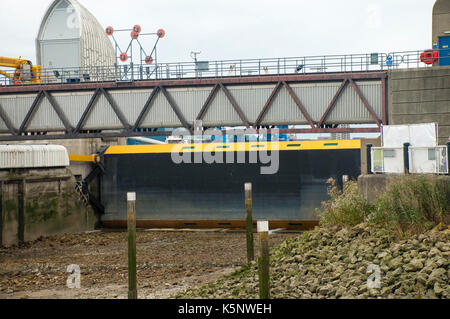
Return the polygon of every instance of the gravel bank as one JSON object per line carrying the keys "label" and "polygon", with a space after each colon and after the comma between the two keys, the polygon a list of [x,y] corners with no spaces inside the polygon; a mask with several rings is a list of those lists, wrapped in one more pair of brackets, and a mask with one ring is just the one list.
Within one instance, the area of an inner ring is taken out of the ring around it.
{"label": "gravel bank", "polygon": [[[450,298],[450,228],[440,228],[403,240],[397,240],[386,231],[374,229],[366,224],[361,224],[349,230],[338,227],[321,228],[305,233],[294,239],[288,239],[275,249],[271,249],[271,297],[279,299],[368,298]],[[178,294],[176,298],[245,298],[252,299],[258,297],[258,279],[256,263],[252,263],[237,270],[233,273],[197,289],[189,289]],[[380,271],[380,288],[368,288],[368,280],[374,271],[367,272],[371,267]]]}

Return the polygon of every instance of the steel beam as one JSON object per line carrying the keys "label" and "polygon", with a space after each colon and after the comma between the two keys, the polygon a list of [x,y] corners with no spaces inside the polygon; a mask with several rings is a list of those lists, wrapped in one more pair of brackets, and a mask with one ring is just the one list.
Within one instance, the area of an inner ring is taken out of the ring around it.
{"label": "steel beam", "polygon": [[312,129],[313,127],[314,129],[315,125],[311,117],[304,106],[299,99],[295,93],[289,85],[284,81],[283,82],[284,87],[288,90],[288,91],[290,95],[302,113],[305,118],[308,122]]}
{"label": "steel beam", "polygon": [[2,106],[0,104],[0,117],[3,121],[12,135],[16,135],[17,133],[17,132],[12,123],[9,117],[5,111],[4,110]]}
{"label": "steel beam", "polygon": [[218,84],[216,84],[213,88],[204,104],[201,109],[196,119],[197,120],[202,120],[210,104],[219,90],[220,89],[220,85]]}
{"label": "steel beam", "polygon": [[[124,137],[137,137],[160,136],[170,136],[172,132],[155,132],[157,131],[144,132],[116,131],[118,132],[104,132],[87,134],[85,133],[61,134],[41,135],[24,135],[20,136],[6,135],[0,135],[0,141],[33,141],[52,140],[75,139],[113,138]],[[255,130],[256,134],[305,134],[312,133],[316,134],[325,133],[377,133],[381,132],[381,128],[337,128],[291,129],[281,129],[277,130],[273,129],[264,130],[266,129]],[[232,135],[234,131],[238,135],[242,135],[242,130],[232,130],[228,131],[222,131],[222,133]]]}
{"label": "steel beam", "polygon": [[131,129],[131,125],[129,124],[127,120],[110,95],[104,88],[100,88],[101,92],[105,97],[112,108],[116,115],[119,119],[125,130],[127,130]]}
{"label": "steel beam", "polygon": [[32,117],[35,112],[43,94],[44,94],[43,91],[39,91],[39,92],[33,102],[21,125],[19,129],[19,134],[23,134],[25,131]]}
{"label": "steel beam", "polygon": [[100,93],[100,88],[97,88],[91,98],[88,104],[79,121],[75,129],[74,133],[76,134],[80,132],[84,125],[86,120],[92,109],[93,105],[94,105],[97,98]]}
{"label": "steel beam", "polygon": [[269,109],[272,104],[273,101],[282,86],[282,82],[278,82],[268,99],[264,106],[255,123],[254,124],[254,128],[255,128],[260,125],[265,115]]}
{"label": "steel beam", "polygon": [[171,107],[176,114],[178,118],[183,126],[185,128],[190,131],[191,131],[191,127],[188,123],[184,117],[184,116],[176,104],[167,91],[164,87],[160,86],[159,88],[164,95],[168,102]]}
{"label": "steel beam", "polygon": [[219,84],[221,89],[223,90],[229,101],[230,102],[242,121],[244,125],[248,128],[250,127],[250,124],[244,113],[232,95],[226,87],[220,82]]}
{"label": "steel beam", "polygon": [[134,131],[139,128],[148,112],[149,111],[153,101],[154,101],[154,99],[159,92],[159,87],[155,87],[146,102],[137,119],[132,129]]}
{"label": "steel beam", "polygon": [[57,115],[65,127],[68,132],[70,132],[74,129],[67,118],[62,110],[53,98],[49,92],[45,91],[43,91],[46,97],[50,104],[57,114]]}

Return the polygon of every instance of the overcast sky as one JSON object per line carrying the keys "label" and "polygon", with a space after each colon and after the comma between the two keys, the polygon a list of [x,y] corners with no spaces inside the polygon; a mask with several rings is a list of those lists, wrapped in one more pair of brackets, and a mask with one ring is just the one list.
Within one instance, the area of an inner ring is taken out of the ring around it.
{"label": "overcast sky", "polygon": [[[79,0],[99,21],[105,27],[110,25],[116,28],[130,28],[135,24],[140,24],[145,32],[155,32],[159,28],[165,28],[167,35],[159,44],[159,61],[169,62],[190,61],[189,53],[193,50],[201,50],[200,60],[235,59],[357,53],[385,52],[426,49],[431,47],[432,8],[435,0],[259,0],[154,0],[133,0],[129,1],[113,0]],[[30,0],[10,1],[2,0],[0,15],[0,55],[11,57],[22,57],[36,61],[35,40],[41,20],[52,0]],[[152,45],[148,43],[150,51]]]}

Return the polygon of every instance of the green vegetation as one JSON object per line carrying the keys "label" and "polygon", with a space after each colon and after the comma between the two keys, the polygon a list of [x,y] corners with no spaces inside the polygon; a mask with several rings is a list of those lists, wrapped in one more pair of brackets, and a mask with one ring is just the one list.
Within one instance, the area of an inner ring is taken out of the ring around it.
{"label": "green vegetation", "polygon": [[383,193],[377,199],[374,205],[370,205],[358,190],[357,182],[353,181],[347,182],[342,191],[338,189],[335,180],[329,180],[329,190],[330,200],[322,204],[322,210],[318,213],[322,217],[321,224],[325,225],[354,226],[364,222],[378,225],[386,229],[395,231],[399,234],[420,233],[438,224],[450,224],[450,183],[442,179],[423,176],[399,176],[394,177]]}

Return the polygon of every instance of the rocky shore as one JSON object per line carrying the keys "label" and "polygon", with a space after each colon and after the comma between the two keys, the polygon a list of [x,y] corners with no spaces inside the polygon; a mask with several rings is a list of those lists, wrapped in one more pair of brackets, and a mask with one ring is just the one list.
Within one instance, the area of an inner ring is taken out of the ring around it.
{"label": "rocky shore", "polygon": [[[361,224],[349,229],[336,226],[316,229],[302,234],[297,238],[285,240],[281,245],[271,250],[271,297],[278,299],[366,298],[414,298],[433,299],[437,298],[450,299],[450,227],[439,226],[423,234],[411,236],[406,239],[399,239],[385,230],[366,224]],[[176,298],[226,298],[240,298],[249,299],[258,298],[258,275],[257,266],[255,262],[240,268],[230,275],[221,278],[198,289],[182,291]]]}

